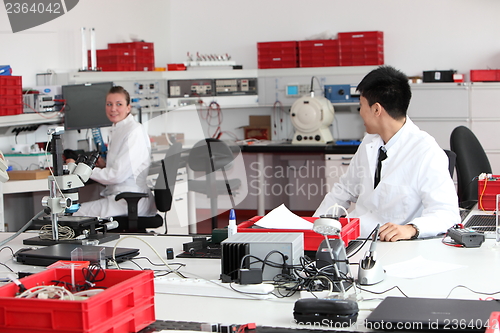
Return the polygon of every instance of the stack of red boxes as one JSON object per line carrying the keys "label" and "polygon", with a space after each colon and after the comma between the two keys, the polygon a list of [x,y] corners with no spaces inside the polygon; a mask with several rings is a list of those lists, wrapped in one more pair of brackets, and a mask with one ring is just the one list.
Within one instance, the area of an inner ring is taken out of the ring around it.
{"label": "stack of red boxes", "polygon": [[22,80],[21,76],[0,75],[0,116],[13,115],[22,114],[23,112]]}
{"label": "stack of red boxes", "polygon": [[332,40],[318,40],[300,41],[298,42],[299,60],[299,67],[323,67],[338,66],[340,65],[339,58],[339,41],[331,39]]}
{"label": "stack of red boxes", "polygon": [[128,43],[108,43],[108,49],[113,50],[117,49],[128,50],[135,53],[135,71],[153,71],[155,66],[154,49],[154,43],[140,42],[130,42]]}
{"label": "stack of red boxes", "polygon": [[384,64],[383,32],[379,31],[368,31],[366,32],[353,32],[339,33],[338,37],[340,48],[340,66],[355,66],[376,65],[380,65]]}
{"label": "stack of red boxes", "polygon": [[258,68],[262,69],[273,68],[292,68],[297,67],[298,62],[297,47],[297,41],[285,41],[283,42],[267,42],[257,43],[258,55]]}
{"label": "stack of red boxes", "polygon": [[295,41],[265,42],[257,43],[258,55],[258,69],[277,68],[312,67],[351,66],[380,65],[384,64],[384,40],[382,31],[366,31],[364,32],[350,32],[338,33],[338,39],[321,40]]}
{"label": "stack of red boxes", "polygon": [[[145,42],[132,42],[128,43],[108,43],[108,49],[96,50],[97,63],[97,67],[103,71],[152,71],[155,69],[154,44]],[[89,66],[91,61],[89,52]]]}

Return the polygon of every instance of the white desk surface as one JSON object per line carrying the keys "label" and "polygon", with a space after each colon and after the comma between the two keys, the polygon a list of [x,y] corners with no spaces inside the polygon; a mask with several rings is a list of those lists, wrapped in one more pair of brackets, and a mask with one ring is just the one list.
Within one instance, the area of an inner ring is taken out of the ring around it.
{"label": "white desk surface", "polygon": [[[500,291],[500,284],[495,277],[500,276],[500,247],[490,238],[479,248],[460,248],[448,246],[441,243],[441,239],[431,239],[390,243],[379,242],[377,250],[379,260],[384,266],[402,262],[420,256],[429,261],[461,265],[464,267],[419,278],[400,278],[388,275],[380,284],[364,288],[373,291],[383,291],[397,285],[408,297],[428,297],[445,298],[455,286],[463,285],[480,292],[493,292]],[[302,328],[293,323],[293,308],[298,296],[272,300],[211,297],[156,293],[156,315],[158,320],[164,320],[237,324],[255,323],[259,326],[267,326],[293,328]],[[215,280],[219,278],[220,270],[220,261],[216,259],[175,258],[167,263],[180,262],[187,264],[179,271],[188,277],[202,277]],[[364,330],[362,322],[385,296],[403,296],[396,288],[391,291],[380,295],[364,292],[360,293],[365,300],[358,302],[360,310],[358,321],[359,325],[350,327],[346,330]],[[166,259],[166,248],[173,247],[175,255],[181,253],[183,243],[191,241],[191,237],[183,236],[140,236],[153,246]],[[123,236],[118,246],[141,248],[141,256],[147,256],[154,262],[160,262],[149,247],[139,240]],[[1,262],[15,270],[30,272],[41,271],[43,267],[20,265],[12,261],[10,250],[1,250],[0,255]],[[480,299],[488,296],[477,294],[460,287],[452,292],[450,298]],[[26,233],[7,244],[15,251],[22,247],[22,238],[34,237],[34,233]],[[133,263],[127,262],[119,265],[124,268],[139,269]],[[365,248],[351,259],[351,263],[357,262],[364,252]],[[140,259],[136,261],[143,267],[148,267],[147,261]],[[351,265],[352,274],[357,275],[357,266]],[[11,233],[0,233],[0,239],[5,239]],[[113,246],[117,241],[104,244],[104,246]],[[4,276],[7,271],[3,266],[0,272]]]}

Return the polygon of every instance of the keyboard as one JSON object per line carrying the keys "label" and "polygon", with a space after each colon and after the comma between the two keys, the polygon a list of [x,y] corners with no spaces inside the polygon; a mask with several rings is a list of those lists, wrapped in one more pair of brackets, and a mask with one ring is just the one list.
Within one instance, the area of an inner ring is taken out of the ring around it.
{"label": "keyboard", "polygon": [[496,216],[494,215],[472,215],[465,224],[464,227],[467,228],[482,232],[494,232],[496,227]]}

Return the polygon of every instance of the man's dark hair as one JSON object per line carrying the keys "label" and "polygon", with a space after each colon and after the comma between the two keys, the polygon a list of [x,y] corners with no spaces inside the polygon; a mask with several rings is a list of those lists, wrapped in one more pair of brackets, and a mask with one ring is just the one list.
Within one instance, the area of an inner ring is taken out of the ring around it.
{"label": "man's dark hair", "polygon": [[390,66],[382,66],[368,73],[358,85],[357,89],[364,98],[366,98],[370,106],[376,103],[380,103],[391,117],[397,120],[406,116],[411,97],[411,89],[406,75],[400,71]]}

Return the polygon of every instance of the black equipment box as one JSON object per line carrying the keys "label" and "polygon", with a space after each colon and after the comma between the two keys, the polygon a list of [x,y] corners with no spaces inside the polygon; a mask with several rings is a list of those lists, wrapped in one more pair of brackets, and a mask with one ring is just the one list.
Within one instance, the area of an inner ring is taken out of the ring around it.
{"label": "black equipment box", "polygon": [[453,75],[456,74],[456,70],[436,70],[432,71],[424,71],[423,74],[423,82],[454,82]]}

